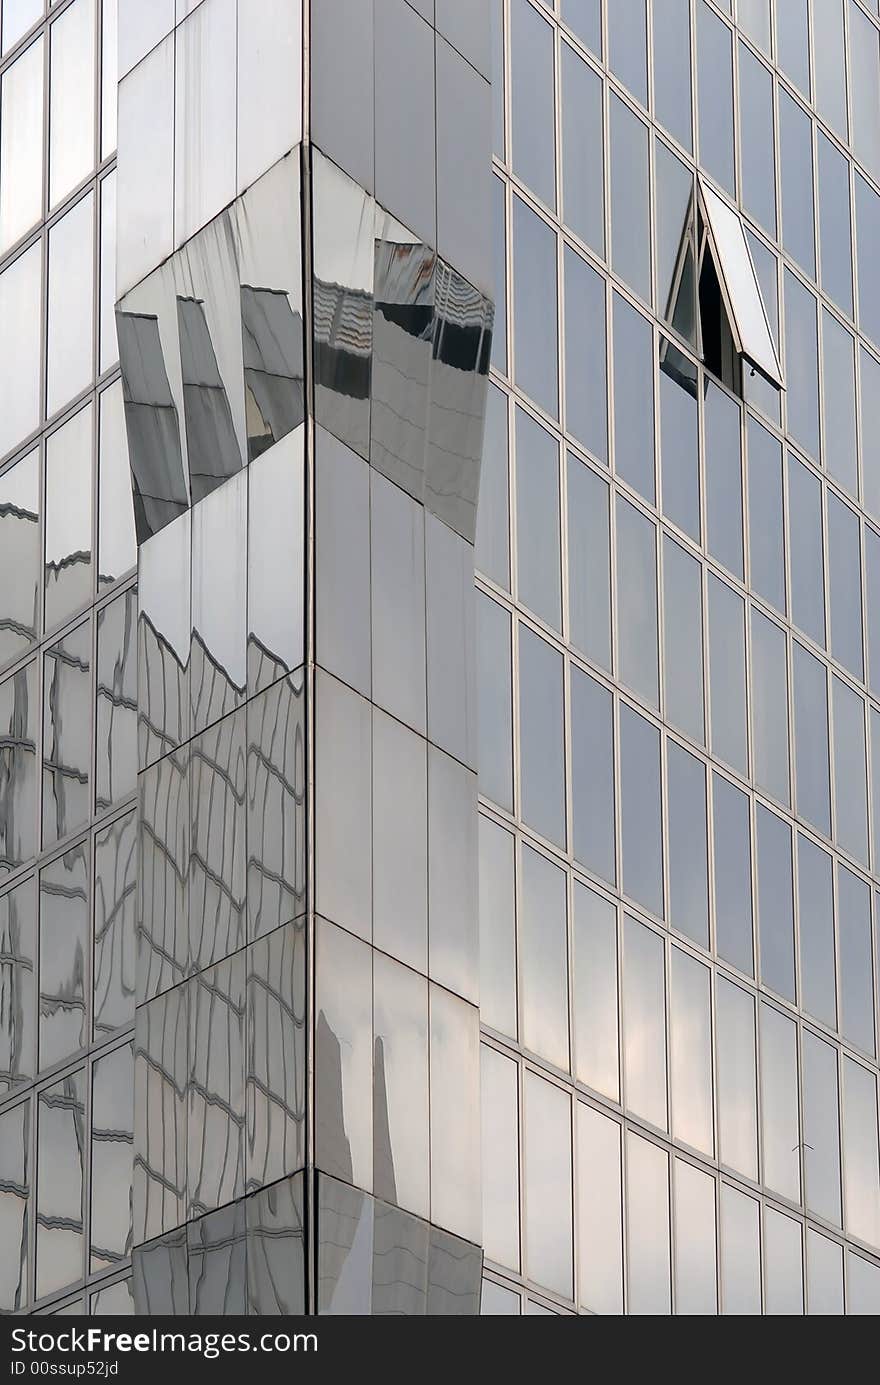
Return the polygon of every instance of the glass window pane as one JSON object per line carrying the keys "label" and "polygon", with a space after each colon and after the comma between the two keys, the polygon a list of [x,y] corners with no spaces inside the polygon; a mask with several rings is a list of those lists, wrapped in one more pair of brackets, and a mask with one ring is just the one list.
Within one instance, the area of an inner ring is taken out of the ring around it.
{"label": "glass window pane", "polygon": [[624,922],[623,1052],[624,1062],[624,1090],[626,1107],[660,1129],[667,1129],[667,1118],[665,949],[662,936],[627,915]]}
{"label": "glass window pane", "polygon": [[803,1310],[802,1233],[800,1223],[770,1208],[765,1206],[764,1245],[765,1277],[765,1315],[801,1315]]}
{"label": "glass window pane", "polygon": [[674,946],[671,952],[671,974],[670,1039],[672,1130],[674,1138],[713,1157],[714,1152],[712,1078],[710,970]]}
{"label": "glass window pane", "polygon": [[[819,219],[822,287],[850,317],[853,312],[852,267],[849,166],[848,159],[819,131],[818,138]],[[817,8],[815,18],[819,21],[819,10],[829,11],[826,6]]]}
{"label": "glass window pane", "polygon": [[770,0],[737,0],[736,15],[739,25],[760,48],[769,56],[771,49],[771,11]]}
{"label": "glass window pane", "polygon": [[699,142],[700,163],[730,194],[734,195],[733,109],[731,31],[702,0],[698,1],[697,12]]}
{"label": "glass window pane", "polygon": [[[567,466],[568,564],[569,639],[591,660],[607,670],[611,667],[610,539],[609,532],[609,486],[573,454],[568,452]],[[482,512],[484,482],[481,482],[480,512]]]}
{"label": "glass window pane", "polygon": [[708,949],[709,942],[706,798],[705,765],[669,739],[667,745],[668,845],[669,875],[669,919],[671,926]]}
{"label": "glass window pane", "polygon": [[[3,954],[2,973],[6,1003],[0,1017],[0,1091],[6,1093],[24,1080],[32,1079],[36,1073],[36,1046],[38,1005],[35,974],[37,955],[37,912],[35,883],[33,877],[19,883],[0,897],[0,946]],[[0,1284],[0,1303],[6,1311],[12,1305],[7,1300],[13,1292],[11,1256],[7,1256]],[[10,1201],[0,1193],[0,1224],[10,1209]],[[11,1246],[14,1241],[3,1242]]]}
{"label": "glass window pane", "polygon": [[749,417],[747,429],[748,461],[750,582],[754,590],[784,615],[785,611],[785,555],[783,543],[783,488],[781,443],[753,418]]}
{"label": "glass window pane", "polygon": [[481,1048],[482,1183],[483,1213],[483,1243],[486,1256],[517,1271],[520,1265],[519,1242],[519,1182],[517,1065],[484,1043]]}
{"label": "glass window pane", "polygon": [[621,1125],[580,1101],[577,1108],[578,1216],[578,1286],[580,1303],[594,1313],[619,1314],[623,1311],[622,1268],[621,1159]]}
{"label": "glass window pane", "polygon": [[793,660],[796,800],[797,812],[827,836],[831,835],[830,813],[828,711],[826,669],[820,661],[795,642],[793,646]]}
{"label": "glass window pane", "polygon": [[746,716],[744,627],[744,602],[734,591],[710,573],[708,589],[709,637],[709,672],[711,743],[713,753],[744,773],[748,771]]}
{"label": "glass window pane", "polygon": [[566,244],[564,253],[565,289],[565,360],[566,428],[582,445],[603,463],[607,463],[606,343],[605,281]]}
{"label": "glass window pane", "polygon": [[741,579],[743,571],[741,433],[741,410],[731,398],[711,382],[707,382],[704,406],[708,549],[710,554]]}
{"label": "glass window pane", "polygon": [[690,10],[688,0],[655,0],[652,7],[653,27],[653,91],[655,115],[671,134],[690,152],[692,145]]}
{"label": "glass window pane", "polygon": [[44,68],[43,39],[40,38],[27,49],[3,75],[0,81],[0,253],[4,253],[41,217],[43,186],[43,77]]}
{"label": "glass window pane", "polygon": [[813,208],[812,125],[807,113],[780,87],[779,94],[780,136],[780,174],[782,213],[782,236],[784,248],[810,277],[815,277],[815,254]]}
{"label": "glass window pane", "polygon": [[134,1147],[133,1124],[133,1073],[132,1048],[129,1044],[100,1059],[93,1067],[91,1201],[91,1233],[90,1268],[92,1272],[115,1267],[131,1253],[132,1226],[131,1215],[131,1190]]}
{"label": "glass window pane", "polygon": [[614,905],[594,891],[575,880],[574,891],[574,984],[576,1075],[578,1080],[615,1101],[619,1100],[617,935],[617,911]]}
{"label": "glass window pane", "polygon": [[757,1180],[757,1109],[755,1023],[755,1000],[750,994],[719,976],[716,987],[719,1158],[722,1163],[752,1179]]}
{"label": "glass window pane", "polygon": [[127,437],[124,418],[121,382],[117,381],[100,395],[99,454],[99,507],[98,578],[99,586],[107,585],[136,567],[137,551]]}
{"label": "glass window pane", "polygon": [[858,305],[860,326],[876,343],[880,344],[880,267],[876,257],[871,255],[870,246],[875,244],[880,228],[880,197],[857,172],[855,178],[856,245],[860,248],[857,267]]}
{"label": "glass window pane", "polygon": [[[775,290],[767,292],[773,282],[769,273],[761,274],[761,243],[750,233],[747,240],[741,219],[714,191],[709,185],[701,181],[702,204],[713,244],[715,268],[723,280],[739,337],[739,343],[744,355],[755,363],[770,380],[777,384],[781,383],[775,344],[771,334],[775,320]],[[744,390],[746,397],[750,397],[750,391]],[[770,412],[775,416],[775,404]],[[771,389],[771,399],[776,397]]]}
{"label": "glass window pane", "polygon": [[839,865],[838,872],[838,934],[840,977],[840,1027],[843,1038],[872,1055],[875,1051],[874,1016],[874,987],[871,930],[871,901],[869,887],[850,871]]}
{"label": "glass window pane", "polygon": [[696,342],[695,274],[694,269],[694,174],[659,140],[655,138],[655,241],[657,304],[658,312],[683,337],[694,346]]}
{"label": "glass window pane", "polygon": [[478,758],[480,791],[512,812],[513,800],[512,777],[512,714],[510,617],[497,603],[477,592],[477,668],[479,751]]}
{"label": "glass window pane", "polygon": [[92,724],[90,667],[91,647],[90,625],[86,623],[79,626],[46,652],[44,658],[42,811],[44,848],[85,823],[89,816],[89,772]]}
{"label": "glass window pane", "polygon": [[511,834],[481,815],[479,819],[479,928],[480,950],[480,1000],[481,1014],[486,1024],[512,1037],[516,1037],[516,968],[514,870],[514,839]]}
{"label": "glass window pane", "polygon": [[524,1078],[524,1180],[526,1271],[530,1279],[567,1297],[572,1295],[572,1193],[571,1108],[568,1093],[527,1071]]}
{"label": "glass window pane", "polygon": [[557,314],[556,291],[556,237],[552,229],[518,198],[514,198],[513,213],[514,316],[515,378],[520,387],[553,417],[557,416]]}
{"label": "glass window pane", "polygon": [[671,1311],[668,1158],[667,1152],[628,1130],[626,1140],[627,1184],[627,1265],[628,1313],[632,1315],[665,1315]]}
{"label": "glass window pane", "polygon": [[623,891],[659,917],[663,918],[663,888],[659,733],[652,725],[625,705],[620,706],[620,724],[621,800],[623,875]]}
{"label": "glass window pane", "polygon": [[90,403],[49,437],[46,444],[45,599],[46,628],[51,629],[89,600],[92,590],[92,479],[93,409]]}
{"label": "glass window pane", "polygon": [[581,864],[612,884],[615,880],[613,709],[611,692],[572,665],[571,672],[571,764],[572,830],[574,855]]}
{"label": "glass window pane", "polygon": [[786,391],[788,429],[795,441],[813,458],[819,457],[818,359],[816,303],[814,296],[787,269],[784,274]]}
{"label": "glass window pane", "polygon": [[715,897],[715,939],[718,954],[748,975],[753,975],[750,820],[748,796],[721,776],[713,776],[713,822]]}
{"label": "glass window pane", "polygon": [[841,1221],[840,1145],[837,1054],[834,1048],[805,1029],[803,1036],[804,1130],[804,1162],[805,1198],[807,1209],[839,1226]]}
{"label": "glass window pane", "polygon": [[795,1202],[800,1200],[799,1156],[801,1140],[798,1109],[797,1030],[795,1023],[767,1004],[760,1002],[760,1031],[763,1180],[769,1188]]}
{"label": "glass window pane", "polygon": [[807,1227],[806,1240],[807,1285],[808,1312],[812,1315],[844,1315],[843,1264],[843,1247]]}
{"label": "glass window pane", "polygon": [[42,15],[44,8],[44,0],[2,0],[2,53],[8,52]]}
{"label": "glass window pane", "polygon": [[99,373],[106,371],[119,359],[115,317],[116,247],[116,178],[115,170],[100,183],[100,257],[99,280],[100,306],[99,331]]}
{"label": "glass window pane", "polygon": [[699,544],[701,534],[700,497],[700,480],[698,446],[697,371],[691,362],[669,342],[661,337],[659,388],[661,475],[662,506],[664,514]]}
{"label": "glass window pane", "polygon": [[38,709],[37,704],[37,665],[33,662],[0,683],[0,771],[4,784],[4,803],[0,818],[0,876],[16,868],[35,854],[36,844],[37,764]]}
{"label": "glass window pane", "polygon": [[721,1258],[722,1312],[727,1315],[761,1315],[760,1203],[726,1184],[721,1185]]}
{"label": "glass window pane", "polygon": [[702,590],[702,570],[699,561],[689,555],[669,537],[665,535],[663,551],[665,717],[699,743],[704,742],[703,687]]}
{"label": "glass window pane", "polygon": [[855,0],[849,0],[848,10],[849,30],[849,58],[853,148],[858,159],[875,178],[880,170],[880,104],[877,99],[878,83],[880,79],[880,36],[877,28],[863,13]]}
{"label": "glass window pane", "polygon": [[4,1271],[0,1285],[0,1306],[5,1313],[12,1313],[26,1306],[30,1298],[29,1275],[29,1224],[31,1215],[31,1181],[33,1177],[33,1158],[30,1135],[30,1104],[26,1101],[6,1109],[0,1116],[0,1225],[5,1249]]}
{"label": "glass window pane", "polygon": [[808,11],[808,0],[784,0],[783,4],[776,6],[777,32],[777,57],[780,66],[805,96],[810,96]]}
{"label": "glass window pane", "polygon": [[838,843],[867,867],[868,859],[867,792],[866,778],[867,754],[865,731],[865,707],[862,698],[836,676],[832,674],[832,687],[834,730],[834,775],[835,779],[834,836]]}
{"label": "glass window pane", "polygon": [[493,283],[495,306],[492,341],[491,363],[505,375],[508,369],[508,341],[506,274],[507,257],[506,240],[506,228],[507,218],[505,185],[498,177],[493,177],[491,198]]}
{"label": "glass window pane", "polygon": [[0,665],[25,649],[37,636],[39,621],[40,567],[40,500],[39,453],[36,449],[0,476],[0,606]]}
{"label": "glass window pane", "polygon": [[518,592],[519,600],[557,630],[561,624],[561,594],[559,508],[559,446],[555,439],[522,409],[516,409],[516,450],[517,548]]}
{"label": "glass window pane", "polygon": [[554,31],[527,0],[513,0],[510,9],[510,35],[512,151],[514,173],[549,207],[555,207]]}
{"label": "glass window pane", "polygon": [[41,301],[42,266],[41,246],[37,243],[21,255],[0,274],[0,320],[5,325],[0,338],[0,456],[4,455],[37,427],[40,414],[40,376],[41,344],[43,339]]}
{"label": "glass window pane", "polygon": [[798,833],[797,846],[798,889],[798,908],[800,952],[801,1002],[806,1011],[832,1028],[836,1027],[835,953],[832,870],[832,858],[808,838]]}
{"label": "glass window pane", "polygon": [[520,909],[520,981],[523,1045],[565,1070],[569,1068],[568,1014],[566,874],[545,857],[524,845],[521,860]]}
{"label": "glass window pane", "polygon": [[84,1159],[86,1150],[85,1117],[85,1074],[81,1069],[41,1092],[39,1097],[37,1131],[36,1292],[39,1298],[81,1280],[84,1273]]}
{"label": "glass window pane", "polygon": [[714,1315],[717,1311],[715,1179],[683,1160],[676,1158],[673,1164],[675,1232],[674,1243],[675,1301],[677,1315]]}
{"label": "glass window pane", "polygon": [[643,106],[647,106],[646,17],[646,0],[617,0],[608,10],[608,62],[611,70]]}
{"label": "glass window pane", "polygon": [[787,824],[759,803],[756,810],[758,914],[760,949],[760,975],[763,982],[791,1000],[795,1000],[791,839],[791,830]]}
{"label": "glass window pane", "polygon": [[746,212],[774,238],[776,234],[776,206],[774,144],[773,84],[770,72],[744,44],[739,43],[739,110],[740,128],[742,203]]}
{"label": "glass window pane", "polygon": [[857,514],[830,492],[828,498],[828,529],[831,647],[832,655],[848,669],[858,680],[863,680],[861,573],[860,550],[860,526]]}
{"label": "glass window pane", "polygon": [[858,468],[856,446],[855,365],[853,338],[824,307],[822,313],[823,348],[822,399],[824,434],[824,457],[826,468],[852,496],[858,496]]}
{"label": "glass window pane", "polygon": [[49,232],[48,299],[47,415],[51,416],[89,384],[93,377],[92,345],[93,323],[93,272],[94,198],[90,192]]}
{"label": "glass window pane", "polygon": [[565,846],[565,802],[563,728],[563,662],[560,655],[530,630],[519,625],[519,658],[521,809],[525,822],[550,840]]}
{"label": "glass window pane", "polygon": [[136,933],[135,924],[137,886],[138,826],[136,812],[130,812],[95,836],[93,1003],[93,1025],[95,1038],[103,1038],[134,1020],[135,1006]]}
{"label": "glass window pane", "polygon": [[76,0],[51,26],[49,142],[49,203],[53,207],[93,169],[95,157],[94,104],[95,70],[95,0]]}
{"label": "glass window pane", "polygon": [[614,356],[614,463],[617,473],[652,504],[655,495],[654,460],[653,350],[651,328],[647,321],[619,295],[615,295],[613,310]]}
{"label": "glass window pane", "polygon": [[787,806],[789,802],[789,790],[787,641],[784,632],[752,606],[751,611],[751,670],[752,724],[755,780],[758,786]]}
{"label": "glass window pane", "polygon": [[562,168],[563,217],[568,226],[600,256],[604,256],[603,125],[601,79],[579,58],[567,43],[561,44]]}
{"label": "glass window pane", "polygon": [[656,528],[650,520],[619,495],[616,507],[618,656],[618,669],[620,678],[653,707],[659,706],[657,634]]}
{"label": "glass window pane", "polygon": [[825,645],[825,619],[822,538],[821,483],[790,453],[788,463],[789,515],[788,536],[791,578],[791,613],[793,621],[820,646]]}
{"label": "glass window pane", "polygon": [[845,1231],[874,1246],[880,1245],[880,1169],[878,1165],[878,1117],[876,1076],[849,1057],[843,1056],[844,1129],[843,1139]]}
{"label": "glass window pane", "polygon": [[610,98],[610,140],[611,260],[614,271],[648,303],[651,299],[651,272],[649,218],[649,161],[647,128],[613,92]]}

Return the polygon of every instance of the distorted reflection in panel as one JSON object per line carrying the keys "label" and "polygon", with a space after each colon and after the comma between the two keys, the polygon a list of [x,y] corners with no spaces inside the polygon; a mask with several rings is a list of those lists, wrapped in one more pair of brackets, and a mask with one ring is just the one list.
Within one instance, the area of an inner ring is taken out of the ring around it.
{"label": "distorted reflection in panel", "polygon": [[89,774],[92,718],[90,662],[91,654],[91,629],[89,623],[83,623],[44,655],[43,769],[42,774],[43,796],[43,846],[48,846],[88,820],[90,808],[89,793]]}
{"label": "distorted reflection in panel", "polygon": [[78,1050],[88,1042],[86,979],[88,962],[89,928],[89,852],[87,843],[83,843],[57,859],[40,872],[40,921],[39,1062],[42,1070]]}
{"label": "distorted reflection in panel", "polygon": [[138,657],[139,769],[143,769],[174,748],[190,739],[191,545],[191,517],[188,511],[140,546],[138,558],[138,593],[139,615]]}
{"label": "distorted reflection in panel", "polygon": [[426,465],[425,504],[430,511],[472,543],[475,536],[484,418],[494,310],[492,304],[447,264],[438,260]]}
{"label": "distorted reflection in panel", "polygon": [[22,1080],[34,1077],[37,1013],[36,986],[36,912],[35,883],[32,877],[17,885],[0,898],[0,1091],[8,1091]]}
{"label": "distorted reflection in panel", "polygon": [[83,1278],[84,1167],[87,1145],[85,1123],[85,1073],[80,1069],[39,1094],[37,1128],[36,1293],[38,1299]]}
{"label": "distorted reflection in panel", "polygon": [[244,1316],[247,1311],[246,1203],[239,1200],[187,1225],[187,1237],[190,1313],[194,1316]]}
{"label": "distorted reflection in panel", "polygon": [[37,748],[36,741],[38,720],[37,695],[37,667],[33,662],[0,684],[0,876],[33,856],[36,848],[36,836]]}
{"label": "distorted reflection in panel", "polygon": [[302,675],[280,681],[247,704],[247,935],[250,940],[261,936],[298,915],[305,905],[305,878],[306,789],[305,784],[305,717]]}
{"label": "distorted reflection in panel", "polygon": [[134,1246],[132,1253],[132,1285],[135,1310],[138,1315],[157,1316],[188,1315],[190,1308],[186,1236],[186,1226],[182,1227],[143,1246]]}
{"label": "distorted reflection in panel", "polygon": [[225,387],[221,378],[203,302],[196,299],[177,296],[177,307],[185,419],[192,502],[197,503],[241,468],[242,462]]}
{"label": "distorted reflection in panel", "polygon": [[317,929],[315,996],[316,1022],[315,1051],[315,1159],[318,1167],[364,1187],[372,1187],[373,1167],[373,1079],[372,950],[364,943],[323,920]]}
{"label": "distorted reflection in panel", "polygon": [[318,1180],[317,1233],[317,1312],[322,1315],[366,1316],[371,1314],[371,1298],[374,1220],[374,1200],[367,1194],[320,1173]]}
{"label": "distorted reflection in panel", "polygon": [[375,202],[355,183],[348,178],[316,149],[313,154],[313,238],[315,255],[313,273],[315,419],[367,460],[370,454],[371,374],[373,306]]}
{"label": "distorted reflection in panel", "polygon": [[4,1111],[0,1116],[0,1238],[4,1247],[0,1277],[0,1311],[11,1313],[25,1307],[29,1298],[29,1234],[32,1211],[31,1206],[30,1103],[25,1101]]}
{"label": "distorted reflection in panel", "polygon": [[138,837],[136,813],[132,811],[96,835],[94,845],[94,946],[92,976],[94,1037],[98,1039],[133,1021],[135,1005],[137,875]]}
{"label": "distorted reflection in panel", "polygon": [[377,952],[374,957],[373,1185],[376,1195],[426,1218],[429,1210],[428,1068],[428,984],[423,977]]}
{"label": "distorted reflection in panel", "polygon": [[189,962],[188,891],[190,869],[191,829],[189,794],[189,748],[168,755],[139,776],[139,792],[137,886],[137,929],[138,933],[137,998],[138,1004],[177,984],[188,971]]}
{"label": "distorted reflection in panel", "polygon": [[126,1259],[131,1253],[131,1197],[133,1142],[133,1067],[132,1046],[128,1044],[97,1061],[93,1068],[91,1152],[91,1234],[90,1267],[91,1272],[110,1268]]}
{"label": "distorted reflection in panel", "polygon": [[97,812],[104,809],[135,791],[137,777],[138,690],[137,685],[137,591],[132,589],[100,611],[97,618],[96,737],[95,791]]}
{"label": "distorted reflection in panel", "polygon": [[247,1236],[247,1285],[248,1313],[252,1315],[302,1315],[305,1310],[305,1273],[303,1183],[302,1175],[296,1175],[254,1194],[245,1201]]}
{"label": "distorted reflection in panel", "polygon": [[243,1196],[245,1183],[245,957],[240,953],[193,977],[189,983],[189,1058],[187,1088],[187,1156],[188,1216],[195,1216]]}
{"label": "distorted reflection in panel", "polygon": [[137,566],[137,551],[128,444],[125,422],[122,382],[118,380],[100,395],[98,517],[98,588],[109,584]]}
{"label": "distorted reflection in panel", "polygon": [[478,1244],[481,1232],[479,1124],[479,1013],[474,1007],[432,983],[429,994],[430,1020],[431,1221]]}
{"label": "distorted reflection in panel", "polygon": [[243,472],[217,489],[194,508],[192,518],[192,601],[191,684],[192,729],[195,734],[240,705],[246,695],[247,599],[247,474]]}
{"label": "distorted reflection in panel", "polygon": [[374,1212],[371,1316],[416,1316],[425,1314],[428,1270],[429,1227],[426,1221],[376,1200]]}
{"label": "distorted reflection in panel", "polygon": [[306,1047],[306,943],[304,923],[288,924],[248,947],[246,958],[247,1017],[246,1024],[246,1166],[247,1188],[264,1187],[305,1164]]}
{"label": "distorted reflection in panel", "polygon": [[482,1253],[478,1246],[450,1234],[433,1225],[430,1229],[428,1272],[427,1316],[445,1315],[475,1316],[479,1312],[480,1289],[482,1269]]}
{"label": "distorted reflection in panel", "polygon": [[186,1213],[187,1155],[186,1108],[187,1097],[188,987],[181,985],[139,1007],[136,1014],[134,1061],[134,1111],[133,1238],[135,1246],[183,1223]]}
{"label": "distorted reflection in panel", "polygon": [[246,712],[243,707],[193,740],[189,746],[191,844],[188,907],[190,967],[197,971],[238,950],[246,941],[246,742]]}
{"label": "distorted reflection in panel", "polygon": [[93,407],[89,404],[48,438],[46,444],[45,539],[45,618],[47,630],[57,625],[89,600],[92,593],[92,485]]}
{"label": "distorted reflection in panel", "polygon": [[35,450],[0,476],[0,628],[0,665],[17,655],[36,639],[39,627],[40,555],[40,501],[39,452]]}
{"label": "distorted reflection in panel", "polygon": [[248,471],[247,677],[249,694],[258,692],[303,663],[305,500],[304,473],[304,429],[299,428],[250,464]]}
{"label": "distorted reflection in panel", "polygon": [[420,501],[424,493],[429,394],[435,303],[435,254],[387,215],[379,213],[374,258],[374,287],[372,393],[370,460],[374,467]]}
{"label": "distorted reflection in panel", "polygon": [[142,543],[187,509],[189,502],[188,484],[184,474],[177,406],[171,392],[159,329],[159,319],[155,314],[118,310],[117,329],[138,543]]}
{"label": "distorted reflection in panel", "polygon": [[91,1294],[89,1312],[91,1316],[126,1316],[134,1314],[132,1280],[129,1276]]}

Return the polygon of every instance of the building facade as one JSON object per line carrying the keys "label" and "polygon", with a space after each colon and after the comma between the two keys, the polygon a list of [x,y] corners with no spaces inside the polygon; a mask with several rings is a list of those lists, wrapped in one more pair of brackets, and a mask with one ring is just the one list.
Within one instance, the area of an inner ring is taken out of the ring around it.
{"label": "building facade", "polygon": [[91,0],[0,0],[0,1311],[174,1314],[880,1313],[878,1070],[880,650],[880,288],[872,258],[880,214],[880,8],[863,0]]}

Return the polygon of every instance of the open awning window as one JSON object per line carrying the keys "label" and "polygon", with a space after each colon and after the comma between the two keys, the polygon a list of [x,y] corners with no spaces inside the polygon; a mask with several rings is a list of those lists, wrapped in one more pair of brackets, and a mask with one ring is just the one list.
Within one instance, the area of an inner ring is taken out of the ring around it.
{"label": "open awning window", "polygon": [[[706,183],[698,179],[701,216],[706,239],[701,249],[701,262],[710,253],[727,320],[734,350],[779,389],[784,388],[784,382],[763,299],[741,219]],[[705,345],[707,323],[703,322]]]}

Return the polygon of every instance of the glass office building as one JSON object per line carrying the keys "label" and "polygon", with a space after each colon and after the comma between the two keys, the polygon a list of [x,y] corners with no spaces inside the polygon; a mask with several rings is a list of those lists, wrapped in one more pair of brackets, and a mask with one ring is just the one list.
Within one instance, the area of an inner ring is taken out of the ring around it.
{"label": "glass office building", "polygon": [[857,0],[0,0],[0,1312],[165,1314],[880,1313],[880,1013],[880,462],[880,5]]}

